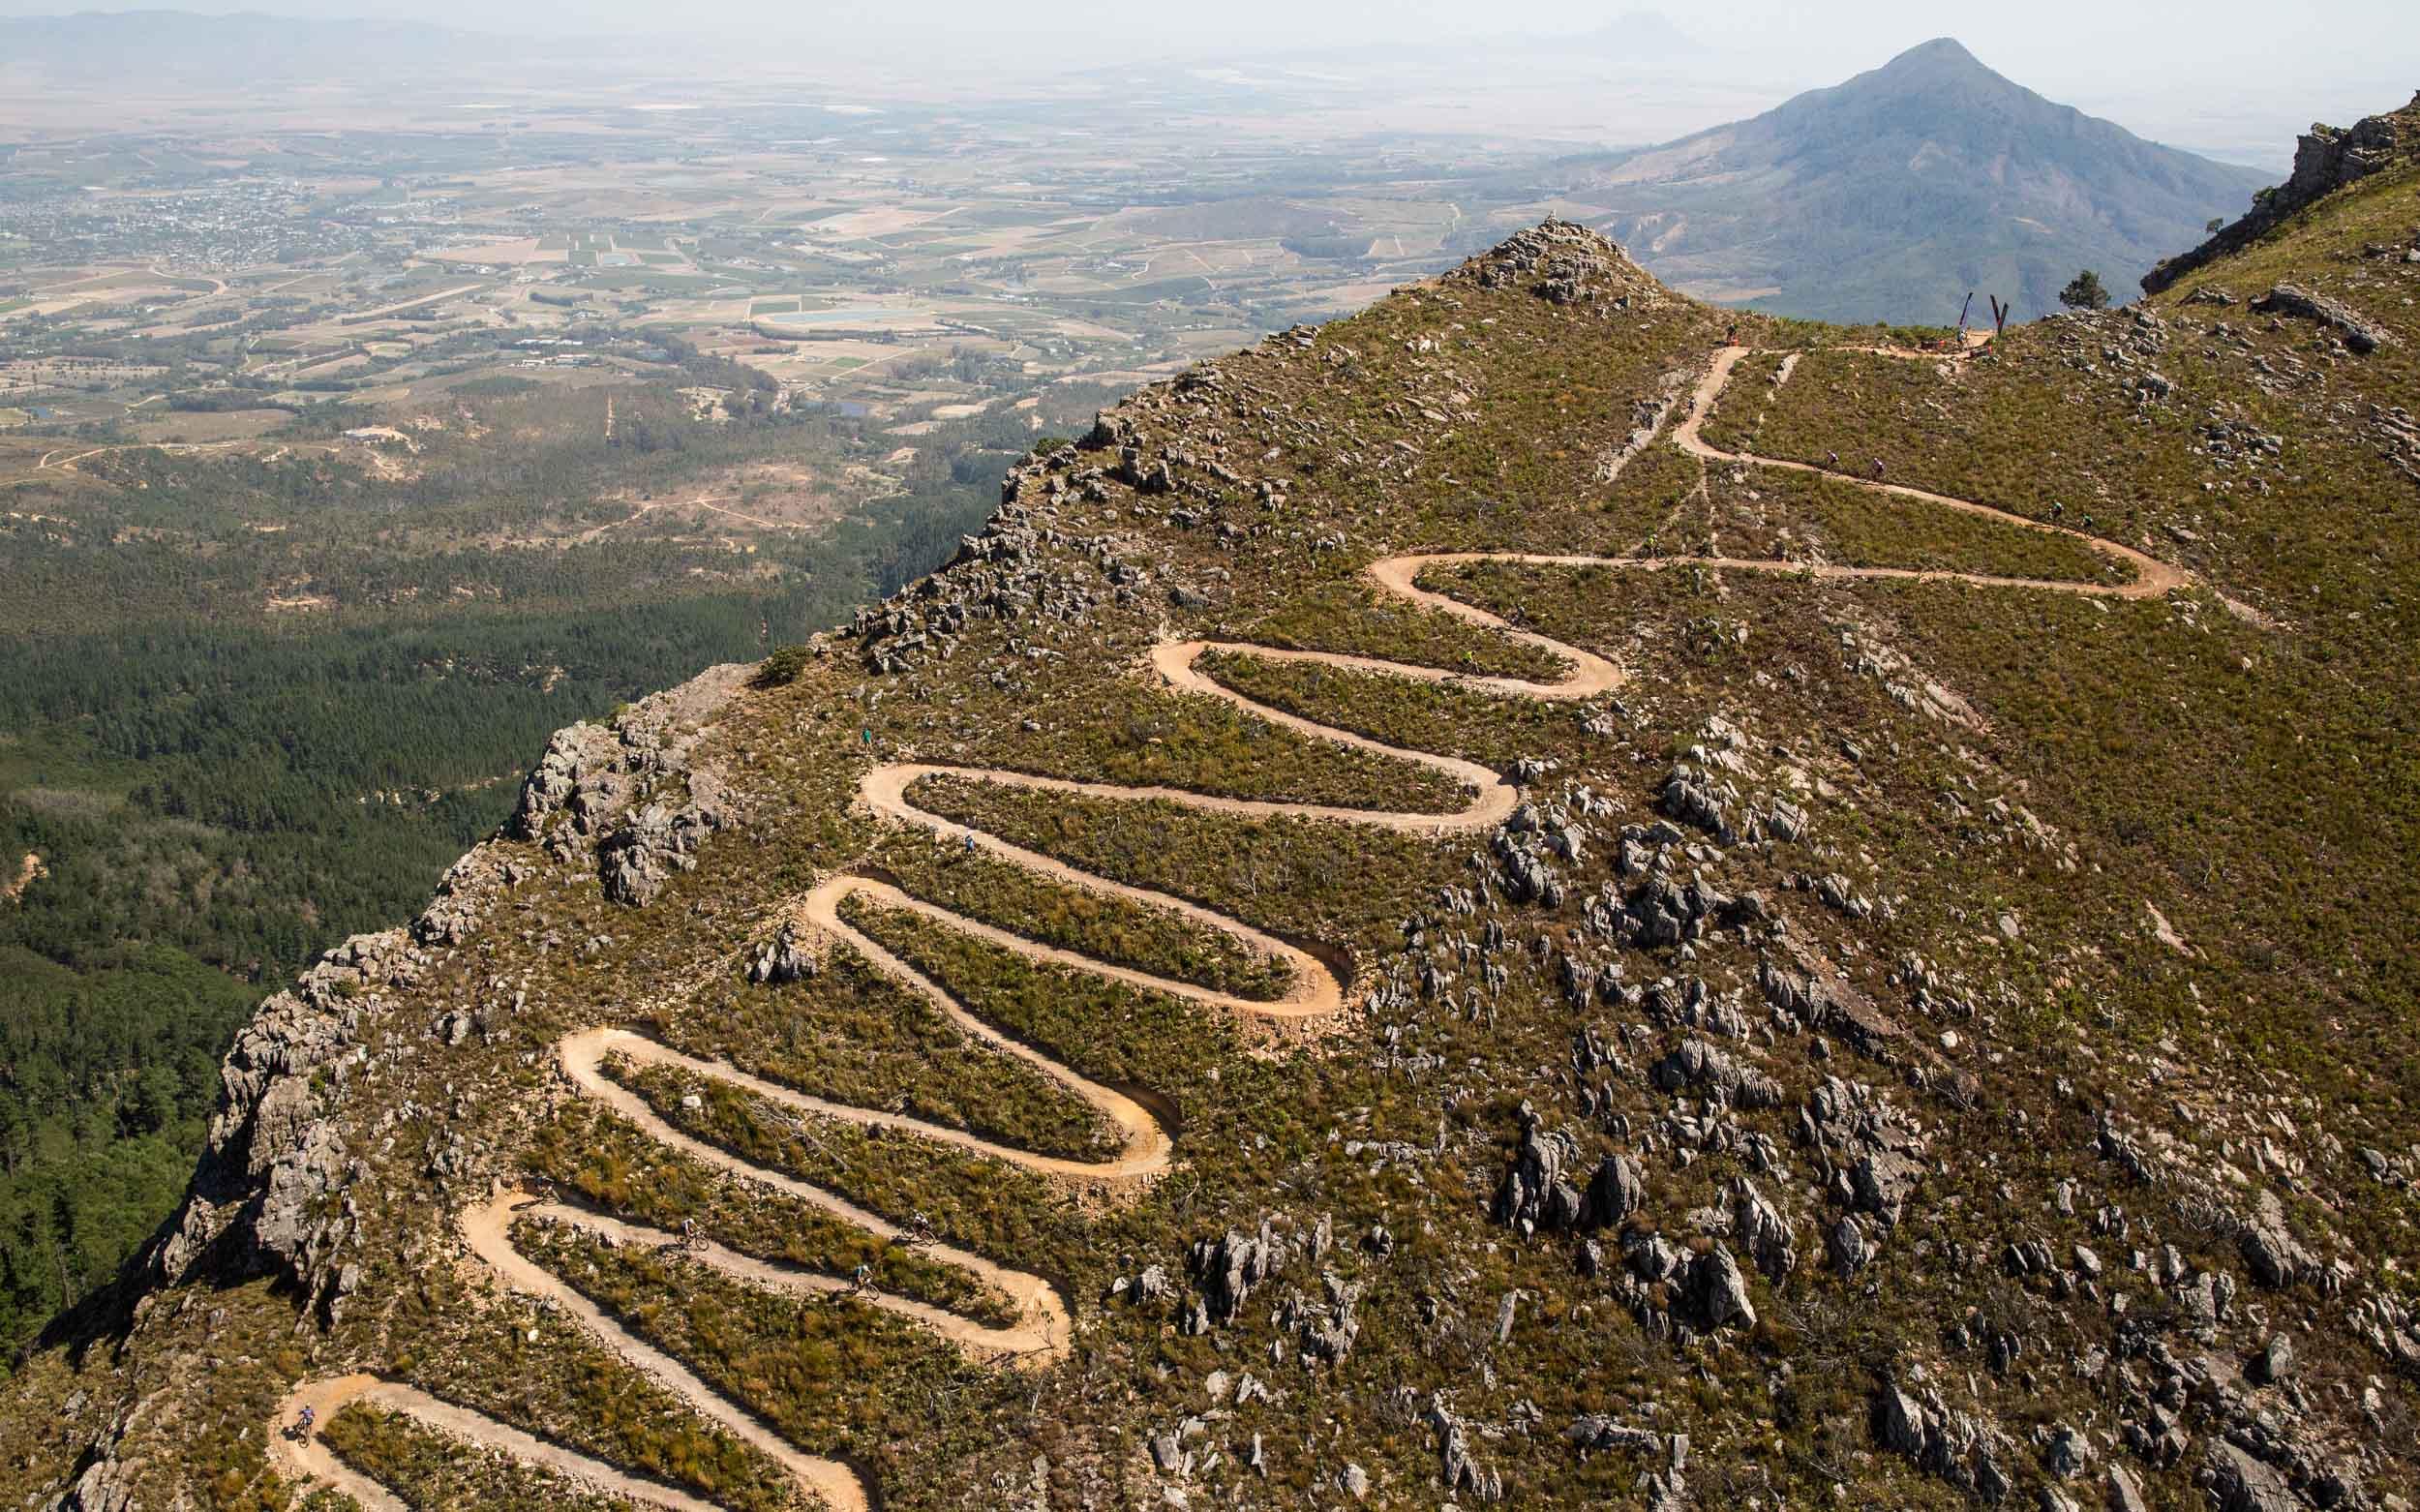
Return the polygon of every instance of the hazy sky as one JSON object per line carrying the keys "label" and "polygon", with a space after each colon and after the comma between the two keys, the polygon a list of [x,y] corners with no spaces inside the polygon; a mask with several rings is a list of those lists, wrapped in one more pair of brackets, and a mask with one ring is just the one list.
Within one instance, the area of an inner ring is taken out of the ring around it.
{"label": "hazy sky", "polygon": [[[1634,0],[1534,0],[1519,9],[1526,27],[1544,32],[1600,27],[1633,9],[1657,9],[1712,47],[1799,57],[1813,78],[1874,60],[1933,36],[1954,35],[1990,62],[2062,87],[2131,80],[2157,87],[2242,88],[2273,76],[2398,78],[2420,89],[2420,26],[2411,0],[2041,0],[1990,6],[1942,4],[1935,0],[1691,0],[1657,6]],[[719,0],[703,6],[671,6],[652,0],[149,0],[146,6],[60,4],[58,0],[0,0],[0,14],[34,15],[75,10],[172,9],[417,18],[489,30],[660,32],[700,27],[812,36],[872,31],[946,44],[953,38],[1013,37],[1096,62],[1119,49],[1258,51],[1385,39],[1487,35],[1511,8],[1469,5],[1468,0],[1224,0],[1212,5],[1165,5],[1143,0]]]}
{"label": "hazy sky", "polygon": [[[2403,104],[2420,87],[2420,24],[2413,0],[2039,0],[1989,6],[1944,5],[1935,0],[1535,0],[1518,9],[1525,31],[1546,33],[1603,27],[1635,8],[1657,9],[1710,50],[1709,69],[1732,70],[1748,92],[1773,96],[1835,81],[1931,37],[1950,34],[2016,81],[2149,135],[2211,143],[2235,133],[2265,142],[2319,117],[2340,120]],[[1365,45],[1490,37],[1511,9],[1453,0],[1222,0],[1210,5],[1165,5],[1147,0],[720,0],[683,7],[647,0],[146,0],[150,8],[420,19],[495,32],[721,33],[746,42],[855,52],[877,43],[891,55],[944,51],[957,64],[993,59],[1027,71],[1056,58],[1072,69],[1094,69],[1125,57],[1267,55]],[[39,15],[84,8],[55,0],[0,0],[0,15]]]}

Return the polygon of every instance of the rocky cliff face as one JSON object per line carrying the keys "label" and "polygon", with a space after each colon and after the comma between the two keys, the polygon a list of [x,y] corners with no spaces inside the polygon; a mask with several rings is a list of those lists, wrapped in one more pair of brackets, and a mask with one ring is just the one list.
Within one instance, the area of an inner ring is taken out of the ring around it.
{"label": "rocky cliff face", "polygon": [[[324,954],[294,985],[266,999],[223,1062],[223,1094],[187,1199],[133,1270],[142,1285],[276,1277],[289,1284],[331,1322],[359,1279],[360,1210],[346,1189],[368,1172],[334,1115],[354,1076],[377,1055],[405,1058],[425,1043],[460,1043],[485,1013],[512,1011],[510,1003],[435,1014],[425,1035],[369,1043],[364,1024],[402,1004],[422,982],[438,953],[473,937],[497,893],[520,882],[523,864],[483,844],[448,869],[430,907],[408,927],[354,936]],[[691,866],[698,838],[721,825],[724,810],[720,778],[688,761],[700,725],[740,687],[750,668],[731,664],[635,705],[607,724],[582,722],[558,733],[527,780],[508,834],[543,844],[558,861],[594,869],[607,896],[632,903],[647,902],[668,873]]]}
{"label": "rocky cliff face", "polygon": [[2169,289],[2188,275],[2247,247],[2314,202],[2405,158],[2420,156],[2420,94],[2404,110],[2364,118],[2346,130],[2315,123],[2298,141],[2293,171],[2285,183],[2260,195],[2252,210],[2193,250],[2163,261],[2141,280],[2145,291],[2156,294]]}

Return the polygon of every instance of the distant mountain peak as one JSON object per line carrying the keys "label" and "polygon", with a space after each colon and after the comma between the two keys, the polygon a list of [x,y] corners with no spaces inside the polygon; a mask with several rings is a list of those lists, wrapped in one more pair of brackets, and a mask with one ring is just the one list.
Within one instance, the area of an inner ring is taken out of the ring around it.
{"label": "distant mountain peak", "polygon": [[1641,56],[1671,58],[1699,56],[1710,51],[1704,43],[1679,26],[1663,12],[1649,8],[1633,8],[1608,23],[1579,34],[1571,41]]}
{"label": "distant mountain peak", "polygon": [[1761,115],[1613,160],[1575,186],[1583,198],[1609,207],[1604,226],[1640,250],[1647,266],[1686,291],[1793,315],[1829,318],[1954,318],[1969,288],[2010,296],[2027,316],[2056,308],[2057,293],[2081,266],[2098,268],[2122,293],[2163,255],[2200,236],[2209,217],[2240,207],[2262,176],[2148,143],[2118,127],[2051,101],[1989,69],[1953,37],[1929,40],[1836,86],[1806,92]]}
{"label": "distant mountain peak", "polygon": [[1913,46],[1897,55],[1876,72],[1886,75],[1900,72],[1954,67],[1991,73],[1962,43],[1953,38],[1943,36]]}
{"label": "distant mountain peak", "polygon": [[1884,65],[1847,81],[1838,92],[1889,91],[1894,93],[1940,91],[1972,95],[2021,95],[2031,98],[2040,98],[1984,64],[1954,38],[1941,37],[1906,49]]}

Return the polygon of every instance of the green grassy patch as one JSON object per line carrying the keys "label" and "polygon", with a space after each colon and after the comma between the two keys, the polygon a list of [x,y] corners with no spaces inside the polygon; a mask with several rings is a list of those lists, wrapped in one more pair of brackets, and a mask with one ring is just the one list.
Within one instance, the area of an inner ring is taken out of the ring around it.
{"label": "green grassy patch", "polygon": [[773,987],[726,979],[701,989],[679,1014],[667,1015],[660,1027],[665,1043],[700,1058],[727,1060],[753,1074],[838,1103],[892,1111],[1037,1152],[1096,1159],[1114,1149],[1112,1135],[1087,1105],[1035,1068],[967,1035],[922,993],[884,975],[844,945],[832,949],[815,976]]}
{"label": "green grassy patch", "polygon": [[623,1512],[641,1505],[625,1497],[590,1492],[562,1476],[439,1433],[404,1414],[354,1403],[335,1413],[319,1432],[319,1437],[343,1462],[414,1506],[546,1506],[569,1512]]}
{"label": "green grassy patch", "polygon": [[[835,1193],[896,1225],[905,1225],[918,1212],[926,1215],[936,1234],[953,1244],[1026,1269],[1055,1256],[1062,1264],[1081,1249],[1082,1223],[1071,1197],[1049,1180],[1002,1161],[841,1121],[796,1113],[725,1082],[691,1077],[677,1070],[608,1060],[605,1073],[638,1092],[668,1123],[750,1162]],[[700,1106],[683,1107],[682,1099],[697,1095]]]}
{"label": "green grassy patch", "polygon": [[523,1223],[515,1228],[515,1243],[651,1344],[681,1360],[719,1392],[741,1404],[807,1451],[880,1465],[923,1436],[948,1435],[959,1413],[935,1400],[985,1389],[984,1375],[956,1349],[915,1323],[840,1294],[802,1298],[774,1295],[735,1284],[707,1266],[627,1247],[611,1248],[577,1230]]}
{"label": "green grassy patch", "polygon": [[1222,1062],[1234,1048],[1230,1027],[1220,1014],[1193,1003],[1086,973],[1027,959],[991,943],[930,928],[921,917],[860,899],[844,904],[844,917],[991,1022],[1093,1079],[1174,1093],[1196,1086],[1206,1068]]}
{"label": "green grassy patch", "polygon": [[2103,555],[2067,534],[2038,530],[1900,497],[1886,495],[1843,481],[1771,469],[1751,469],[1745,482],[1717,481],[1713,487],[1716,537],[1722,556],[1823,562],[1847,566],[1957,571],[2041,581],[2117,585],[2133,580],[2133,566]]}
{"label": "green grassy patch", "polygon": [[736,1252],[836,1277],[849,1276],[862,1264],[871,1266],[874,1282],[890,1292],[922,1300],[983,1321],[1005,1324],[1015,1316],[1008,1301],[973,1277],[757,1183],[741,1179],[660,1144],[611,1111],[580,1103],[542,1128],[526,1160],[530,1170],[588,1205],[669,1231],[678,1231],[682,1221],[695,1219],[703,1233]]}
{"label": "green grassy patch", "polygon": [[876,854],[878,864],[913,895],[1035,941],[1099,960],[1252,999],[1269,1001],[1284,995],[1290,974],[1284,963],[1249,951],[1233,936],[1169,910],[1150,908],[1115,895],[1086,891],[1043,878],[984,851],[936,845],[928,835],[910,833],[888,838]]}
{"label": "green grassy patch", "polygon": [[1485,675],[1552,681],[1569,670],[1559,659],[1545,651],[1440,611],[1422,608],[1380,593],[1361,579],[1321,582],[1255,621],[1238,639],[1282,649],[1332,651]]}

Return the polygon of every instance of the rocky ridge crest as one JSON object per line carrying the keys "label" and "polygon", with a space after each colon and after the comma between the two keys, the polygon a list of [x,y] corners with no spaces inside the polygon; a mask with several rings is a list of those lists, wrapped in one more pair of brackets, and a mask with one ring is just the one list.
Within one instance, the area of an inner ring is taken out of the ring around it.
{"label": "rocky ridge crest", "polygon": [[2420,157],[2420,93],[2402,110],[2361,119],[2350,128],[2339,129],[2316,123],[2298,139],[2294,167],[2286,182],[2256,197],[2254,208],[2194,249],[2158,263],[2141,281],[2145,291],[2159,294],[2216,260],[2245,249],[2318,200],[2402,160]]}

